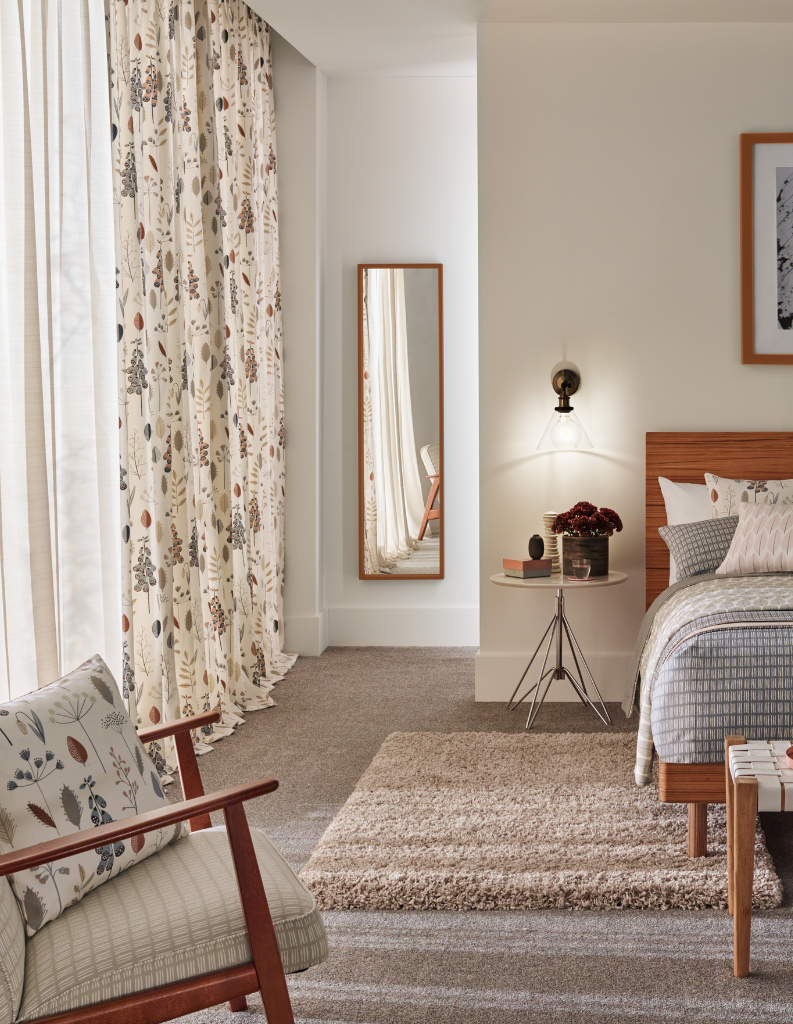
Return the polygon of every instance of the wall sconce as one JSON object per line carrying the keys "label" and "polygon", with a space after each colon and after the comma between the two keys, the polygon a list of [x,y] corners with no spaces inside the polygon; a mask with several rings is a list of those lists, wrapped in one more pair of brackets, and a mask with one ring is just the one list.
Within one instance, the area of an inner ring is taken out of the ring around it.
{"label": "wall sconce", "polygon": [[537,450],[562,450],[591,449],[593,446],[571,405],[569,399],[579,388],[581,380],[580,376],[574,369],[564,368],[552,374],[551,382],[554,390],[559,397],[559,401],[537,447]]}

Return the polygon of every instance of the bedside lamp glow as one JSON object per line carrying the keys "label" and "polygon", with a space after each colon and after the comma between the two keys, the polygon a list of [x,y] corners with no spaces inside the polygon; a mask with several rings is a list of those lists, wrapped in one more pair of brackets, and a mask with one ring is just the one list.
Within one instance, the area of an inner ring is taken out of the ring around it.
{"label": "bedside lamp glow", "polygon": [[555,409],[538,445],[536,450],[564,450],[591,449],[593,446],[569,401],[569,396],[575,393],[580,385],[580,375],[572,369],[564,369],[552,375],[552,385],[559,397],[559,402]]}

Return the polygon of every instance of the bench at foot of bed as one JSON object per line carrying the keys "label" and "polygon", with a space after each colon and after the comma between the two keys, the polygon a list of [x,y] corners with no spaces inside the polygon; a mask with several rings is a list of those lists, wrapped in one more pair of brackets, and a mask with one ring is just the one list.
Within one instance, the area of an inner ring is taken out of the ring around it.
{"label": "bench at foot of bed", "polygon": [[726,803],[725,769],[723,763],[681,764],[659,761],[659,800],[663,802],[684,803],[688,805],[688,856],[693,858],[707,855],[707,804],[712,803]]}

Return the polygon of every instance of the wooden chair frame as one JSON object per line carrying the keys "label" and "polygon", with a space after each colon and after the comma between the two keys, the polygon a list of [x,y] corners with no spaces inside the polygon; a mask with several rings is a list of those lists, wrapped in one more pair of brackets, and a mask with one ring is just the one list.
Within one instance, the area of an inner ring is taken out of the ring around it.
{"label": "wooden chair frame", "polygon": [[[441,516],[440,509],[441,500],[440,497],[440,474],[428,474],[426,478],[432,481],[430,490],[426,504],[420,529],[418,536],[419,541],[423,540],[429,521],[439,520]],[[439,509],[433,509],[433,506],[437,496],[439,500]]]}
{"label": "wooden chair frame", "polygon": [[36,1019],[35,1024],[158,1024],[228,1001],[231,1011],[246,1010],[246,995],[260,990],[269,1024],[295,1024],[274,929],[243,803],[276,790],[279,783],[273,779],[259,780],[205,796],[190,733],[197,728],[219,721],[220,712],[211,712],[138,731],[138,737],[144,744],[168,736],[174,737],[184,799],[180,803],[79,832],[0,856],[0,877],[60,859],[187,820],[192,832],[211,827],[210,812],[223,809],[251,951],[251,962],[108,1001]]}

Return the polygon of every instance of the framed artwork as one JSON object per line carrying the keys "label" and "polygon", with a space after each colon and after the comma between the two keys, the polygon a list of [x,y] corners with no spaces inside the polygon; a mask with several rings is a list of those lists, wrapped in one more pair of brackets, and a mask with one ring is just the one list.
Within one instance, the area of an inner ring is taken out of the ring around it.
{"label": "framed artwork", "polygon": [[754,133],[740,135],[741,274],[741,312],[742,364],[793,364],[793,133]]}

